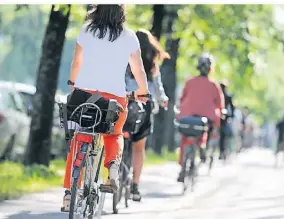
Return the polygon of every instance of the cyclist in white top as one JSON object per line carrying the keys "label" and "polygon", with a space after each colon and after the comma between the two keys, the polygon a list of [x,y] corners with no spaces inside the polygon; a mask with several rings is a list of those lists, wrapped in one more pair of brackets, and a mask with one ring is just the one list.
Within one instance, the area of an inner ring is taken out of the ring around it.
{"label": "cyclist in white top", "polygon": [[[127,102],[125,86],[125,71],[129,62],[131,70],[139,87],[135,92],[136,97],[149,93],[146,75],[141,56],[141,52],[139,42],[135,34],[132,30],[125,28],[123,25],[125,21],[125,10],[124,5],[95,5],[93,11],[89,14],[87,22],[83,26],[77,39],[70,78],[70,84],[74,83],[74,87],[75,91],[94,93],[98,92],[104,97],[108,99],[116,99],[123,107],[126,110],[120,114],[114,128],[114,133],[110,135],[104,135],[105,155],[105,167],[109,168],[109,177],[111,185],[115,190],[118,186],[118,171],[123,149],[123,136],[122,129],[127,116]],[[64,182],[65,194],[63,201],[63,207],[65,211],[69,211],[70,197],[70,186],[71,176],[72,154],[69,153],[67,158],[65,176]],[[147,101],[147,98],[142,98],[142,101]],[[70,146],[72,148],[72,141]]]}

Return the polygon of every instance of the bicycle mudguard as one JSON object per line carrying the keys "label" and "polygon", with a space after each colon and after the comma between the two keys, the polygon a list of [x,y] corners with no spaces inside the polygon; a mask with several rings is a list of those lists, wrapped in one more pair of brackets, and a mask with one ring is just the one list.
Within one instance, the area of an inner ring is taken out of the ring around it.
{"label": "bicycle mudguard", "polygon": [[73,165],[74,165],[73,169],[72,178],[77,179],[79,178],[80,174],[81,165],[83,165],[83,163],[85,159],[85,158],[89,145],[88,143],[83,143],[81,146],[80,150],[76,155],[76,157]]}

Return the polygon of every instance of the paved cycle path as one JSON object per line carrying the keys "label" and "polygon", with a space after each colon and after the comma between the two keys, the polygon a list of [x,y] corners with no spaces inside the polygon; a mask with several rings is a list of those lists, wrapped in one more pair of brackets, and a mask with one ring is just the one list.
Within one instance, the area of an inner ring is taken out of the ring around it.
{"label": "paved cycle path", "polygon": [[[181,185],[176,182],[176,179],[179,168],[175,163],[168,163],[163,165],[150,167],[145,168],[142,180],[141,191],[143,195],[143,199],[141,203],[130,202],[130,208],[125,208],[122,202],[118,215],[113,215],[111,208],[111,199],[110,195],[107,197],[105,205],[105,215],[101,218],[114,219],[128,219],[132,218],[139,219],[151,218],[160,219],[182,219],[187,218],[202,219],[284,219],[284,168],[274,168],[274,156],[271,151],[257,148],[253,148],[240,154],[238,157],[233,158],[225,164],[219,162],[215,164],[210,176],[207,175],[207,166],[202,166],[199,171],[199,178],[194,192],[189,191],[184,195],[181,194],[182,189]],[[59,188],[47,192],[34,194],[25,196],[20,199],[6,201],[0,204],[0,219],[67,219],[69,215],[59,212],[62,200],[63,190]]]}

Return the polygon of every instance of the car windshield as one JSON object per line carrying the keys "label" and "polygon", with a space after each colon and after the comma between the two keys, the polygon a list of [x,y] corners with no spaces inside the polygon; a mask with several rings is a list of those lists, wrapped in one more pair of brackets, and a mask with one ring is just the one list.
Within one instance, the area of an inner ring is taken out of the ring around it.
{"label": "car windshield", "polygon": [[26,108],[24,103],[23,100],[19,94],[20,93],[14,93],[13,97],[16,105],[17,109],[22,112],[26,112]]}
{"label": "car windshield", "polygon": [[32,101],[33,95],[29,93],[23,92],[19,92],[20,95],[23,101],[23,105],[24,104],[26,109],[31,109],[32,107]]}
{"label": "car windshield", "polygon": [[24,108],[23,103],[21,99],[18,95],[19,94],[14,93],[8,89],[5,89],[1,88],[0,91],[0,108],[2,109],[6,109],[11,108],[16,110],[23,111],[24,113]]}
{"label": "car windshield", "polygon": [[[32,109],[32,99],[34,95],[32,94],[20,91],[19,93],[21,97],[21,98],[23,101],[26,108],[27,109]],[[54,113],[53,117],[54,117],[53,119],[57,121],[59,117],[59,108],[57,104],[55,102],[54,109]]]}
{"label": "car windshield", "polygon": [[23,92],[19,92],[19,93],[22,98],[24,102],[24,103],[28,103],[28,102],[32,101],[33,95],[28,93]]}

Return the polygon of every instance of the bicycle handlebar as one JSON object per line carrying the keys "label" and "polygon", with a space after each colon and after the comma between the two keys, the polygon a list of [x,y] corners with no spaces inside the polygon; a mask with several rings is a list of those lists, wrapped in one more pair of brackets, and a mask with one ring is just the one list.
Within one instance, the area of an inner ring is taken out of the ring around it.
{"label": "bicycle handlebar", "polygon": [[[135,95],[135,91],[130,92],[132,93],[127,94],[127,98],[130,100],[136,100]],[[143,94],[137,95],[137,97],[144,98],[150,98],[153,96],[149,93],[147,94]]]}
{"label": "bicycle handlebar", "polygon": [[178,115],[180,113],[180,109],[175,105],[174,106],[174,111],[175,115]]}

